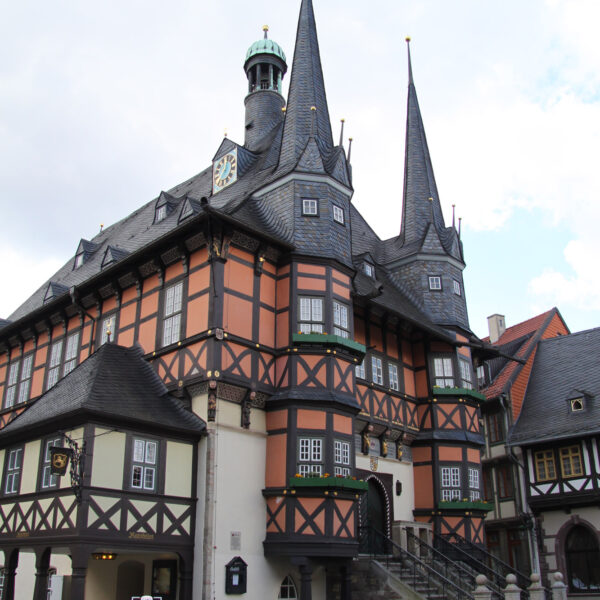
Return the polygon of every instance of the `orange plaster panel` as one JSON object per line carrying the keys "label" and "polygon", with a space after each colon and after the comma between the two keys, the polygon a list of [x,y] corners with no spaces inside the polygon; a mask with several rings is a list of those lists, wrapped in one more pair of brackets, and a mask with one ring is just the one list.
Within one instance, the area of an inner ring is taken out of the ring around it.
{"label": "orange plaster panel", "polygon": [[452,347],[445,343],[441,342],[432,342],[430,348],[431,352],[453,352],[453,351]]}
{"label": "orange plaster panel", "polygon": [[424,462],[431,461],[432,457],[432,451],[431,447],[414,447],[412,450],[413,462]]}
{"label": "orange plaster panel", "polygon": [[156,313],[158,309],[158,293],[154,293],[143,298],[141,304],[140,316],[142,319],[146,317]]}
{"label": "orange plaster panel", "polygon": [[426,371],[422,370],[415,373],[416,387],[416,395],[419,397],[427,397],[428,393],[427,376]]}
{"label": "orange plaster panel", "polygon": [[460,462],[462,459],[462,449],[459,447],[454,447],[440,446],[438,449],[438,456],[439,460],[444,461],[456,461]]}
{"label": "orange plaster panel", "polygon": [[183,264],[181,261],[177,261],[166,269],[165,276],[165,281],[169,281],[183,274]]}
{"label": "orange plaster panel", "polygon": [[278,386],[283,388],[288,387],[289,383],[289,372],[286,368],[288,361],[288,357],[281,357],[276,359],[276,382]]}
{"label": "orange plaster panel", "polygon": [[[325,510],[320,510],[317,516],[315,516],[310,525],[303,530],[303,534],[313,535],[317,534],[324,535],[325,517]],[[321,505],[323,501],[321,498],[298,498],[298,502],[310,516],[317,511]],[[295,510],[295,532],[298,532],[305,522],[304,518],[298,509]],[[315,532],[315,525],[317,530]]]}
{"label": "orange plaster panel", "polygon": [[44,369],[39,369],[33,372],[31,383],[31,393],[30,397],[34,398],[42,394],[43,390],[44,375],[45,373]]}
{"label": "orange plaster panel", "polygon": [[[344,527],[340,532],[341,521],[335,511],[333,513],[333,534],[342,537],[350,537]],[[352,510],[353,502],[350,500],[335,500],[336,505],[340,513],[344,517],[348,516],[348,512]],[[354,531],[354,516],[352,513],[346,525],[351,533],[351,535]]]}
{"label": "orange plaster panel", "polygon": [[417,409],[419,418],[419,423],[422,423],[422,427],[426,429],[432,429],[431,415],[431,411],[428,411],[426,416],[424,418],[424,415],[428,407],[429,406],[423,405],[419,405]]}
{"label": "orange plaster panel", "polygon": [[326,272],[326,268],[323,266],[314,265],[299,263],[297,266],[298,273],[304,273],[316,275],[321,275],[325,276]]}
{"label": "orange plaster panel", "polygon": [[334,368],[333,379],[333,384],[335,389],[337,389],[342,381],[342,379],[338,370]]}
{"label": "orange plaster panel", "polygon": [[300,429],[307,429],[324,430],[326,427],[326,413],[322,411],[303,409],[298,409],[297,418],[297,427]]}
{"label": "orange plaster panel", "polygon": [[350,292],[349,288],[340,285],[334,282],[332,284],[332,288],[333,294],[335,294],[345,299],[349,299],[350,297]]}
{"label": "orange plaster panel", "polygon": [[118,322],[120,328],[125,327],[134,323],[136,315],[136,310],[137,306],[136,303],[133,303],[121,309]]}
{"label": "orange plaster panel", "polygon": [[210,267],[207,266],[191,273],[188,278],[188,295],[191,296],[197,294],[197,293],[207,289],[209,287],[210,279]]}
{"label": "orange plaster panel", "polygon": [[376,326],[371,323],[370,328],[370,340],[372,347],[373,345],[378,352],[383,352],[382,331],[380,327]]}
{"label": "orange plaster panel", "polygon": [[265,481],[266,487],[286,487],[286,450],[287,434],[268,435],[267,442]]}
{"label": "orange plaster panel", "polygon": [[397,337],[393,334],[388,332],[386,336],[386,340],[387,346],[386,351],[389,356],[393,358],[398,359],[399,357],[397,341]]}
{"label": "orange plaster panel", "polygon": [[252,339],[252,302],[229,294],[225,293],[224,302],[224,327],[228,332],[246,339]]}
{"label": "orange plaster panel", "polygon": [[44,346],[44,347],[38,349],[35,354],[34,365],[36,367],[44,365],[46,363],[48,350],[48,346]]}
{"label": "orange plaster panel", "polygon": [[42,345],[47,344],[49,340],[47,331],[46,331],[40,335],[38,339],[38,347]]}
{"label": "orange plaster panel", "polygon": [[137,298],[137,290],[135,286],[131,286],[122,292],[122,304],[125,304],[130,302]]}
{"label": "orange plaster panel", "polygon": [[355,314],[354,319],[354,340],[362,344],[366,343],[365,331],[365,327],[364,320]]}
{"label": "orange plaster panel", "polygon": [[275,307],[276,291],[276,280],[271,277],[263,275],[260,279],[260,301],[268,306]]}
{"label": "orange plaster panel", "polygon": [[[62,325],[56,325],[52,330],[52,339],[53,341],[58,337],[62,336],[64,332],[63,327]],[[11,358],[15,358],[18,354],[18,348],[14,348],[11,355]]]}
{"label": "orange plaster panel", "polygon": [[30,339],[26,341],[23,348],[23,353],[25,354],[31,352],[34,348],[34,344],[32,339]]}
{"label": "orange plaster panel", "polygon": [[288,274],[290,271],[290,264],[287,264],[281,267],[277,270],[277,274],[278,276],[282,276]]}
{"label": "orange plaster panel", "polygon": [[481,458],[481,454],[479,450],[471,448],[467,448],[467,459],[469,462],[476,463],[480,463]]}
{"label": "orange plaster panel", "polygon": [[253,295],[254,277],[254,270],[250,266],[233,261],[228,261],[225,265],[225,286],[242,294],[252,297]]}
{"label": "orange plaster panel", "polygon": [[415,397],[416,395],[414,372],[408,368],[405,367],[403,370],[404,372],[404,383],[405,393],[410,396]]}
{"label": "orange plaster panel", "polygon": [[424,347],[422,343],[418,343],[413,346],[413,352],[412,350],[413,358],[413,366],[417,367],[425,365],[425,358]]}
{"label": "orange plaster panel", "polygon": [[207,330],[208,326],[208,313],[209,295],[207,293],[188,302],[187,307],[187,313],[186,336],[190,337],[193,335]]}
{"label": "orange plaster panel", "polygon": [[230,255],[231,255],[251,263],[255,262],[254,261],[254,256],[250,253],[234,246],[230,246],[230,250],[229,251]]}
{"label": "orange plaster panel", "polygon": [[193,253],[190,257],[190,270],[206,262],[208,257],[207,247],[204,247]]}
{"label": "orange plaster panel", "polygon": [[158,287],[159,283],[158,275],[156,274],[144,280],[143,285],[143,292],[144,294]]}
{"label": "orange plaster panel", "polygon": [[279,410],[266,413],[266,426],[268,431],[280,429],[287,429],[288,417],[288,409]]}
{"label": "orange plaster panel", "polygon": [[401,343],[402,360],[405,364],[409,365],[413,365],[412,348],[409,342],[403,340]]}
{"label": "orange plaster panel", "polygon": [[146,353],[151,352],[155,350],[156,336],[156,319],[152,319],[140,324],[139,328],[138,341]]}
{"label": "orange plaster panel", "polygon": [[283,347],[288,346],[290,341],[289,332],[289,312],[285,311],[276,315],[276,347],[279,348]]}
{"label": "orange plaster panel", "polygon": [[186,356],[184,363],[184,374],[187,376],[193,375],[198,373],[198,368],[192,364],[192,360],[189,355],[193,356],[197,361],[200,368],[206,370],[207,362],[206,341],[201,341],[187,347],[185,356]]}
{"label": "orange plaster panel", "polygon": [[433,484],[432,467],[428,465],[414,466],[414,477],[415,507],[418,508],[428,508],[433,506]]}
{"label": "orange plaster panel", "polygon": [[[230,350],[234,353],[236,357],[246,350],[246,348],[237,344],[231,343],[228,346],[229,350],[222,346],[221,347],[223,371],[227,371],[234,363],[234,360],[231,355]],[[233,373],[241,376],[250,377],[251,375],[251,358],[250,354],[246,354],[237,364],[232,371]]]}
{"label": "orange plaster panel", "polygon": [[260,309],[259,326],[259,343],[264,346],[274,347],[275,343],[275,312],[262,308]]}
{"label": "orange plaster panel", "polygon": [[[326,365],[323,363],[321,367],[315,372],[317,365],[321,360],[322,356],[304,355],[303,358],[311,373],[319,384],[326,386],[327,382],[326,380],[327,374],[326,369]],[[308,377],[308,373],[303,365],[298,361],[297,368],[297,384],[302,384]],[[316,387],[317,384],[312,380],[306,383],[307,386],[312,387]]]}
{"label": "orange plaster panel", "polygon": [[334,431],[345,434],[351,435],[353,431],[352,424],[352,419],[353,418],[337,414],[333,414],[333,423]]}
{"label": "orange plaster panel", "polygon": [[111,296],[105,300],[102,304],[102,314],[106,314],[106,313],[116,309],[117,305],[116,298],[115,296]]}
{"label": "orange plaster panel", "polygon": [[133,327],[125,331],[119,333],[118,340],[119,345],[126,347],[130,347],[133,346],[134,340],[134,329]]}
{"label": "orange plaster panel", "polygon": [[350,285],[350,277],[343,273],[334,269],[333,271],[332,269],[332,278],[340,283],[345,285],[347,287],[351,286]]}
{"label": "orange plaster panel", "polygon": [[267,499],[267,506],[272,514],[276,514],[275,521],[270,523],[267,528],[267,532],[273,532],[277,533],[281,531],[285,531],[285,526],[286,506],[280,507],[281,503],[286,501],[284,497],[279,496],[277,497],[272,497]]}
{"label": "orange plaster panel", "polygon": [[277,297],[277,309],[282,309],[288,307],[290,300],[289,296],[290,292],[290,282],[289,278],[285,278],[277,281],[276,291]]}
{"label": "orange plaster panel", "polygon": [[470,348],[465,346],[463,346],[458,348],[458,353],[463,356],[464,356],[469,359],[470,359],[471,355]]}
{"label": "orange plaster panel", "polygon": [[266,260],[263,264],[263,270],[268,273],[273,275],[277,275],[277,270],[275,266],[271,263],[267,261]]}
{"label": "orange plaster panel", "polygon": [[324,291],[326,290],[326,283],[325,279],[320,279],[304,277],[299,276],[297,279],[297,287],[299,290]]}

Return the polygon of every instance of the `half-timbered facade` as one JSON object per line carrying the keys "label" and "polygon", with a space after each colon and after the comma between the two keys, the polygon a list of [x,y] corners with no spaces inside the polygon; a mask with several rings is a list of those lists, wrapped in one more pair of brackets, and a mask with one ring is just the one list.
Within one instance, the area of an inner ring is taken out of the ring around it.
{"label": "half-timbered facade", "polygon": [[600,329],[592,329],[540,342],[520,416],[507,441],[521,453],[527,503],[534,516],[538,535],[541,570],[546,574],[558,570],[565,573],[570,593],[579,596],[599,597],[600,593],[600,518],[598,514],[600,495],[600,417],[598,403],[600,380],[598,369],[600,358]]}
{"label": "half-timbered facade", "polygon": [[[344,145],[333,142],[311,0],[302,0],[287,103],[281,94],[281,80],[288,68],[283,50],[266,36],[249,48],[244,66],[248,81],[244,143],[223,139],[207,169],[151,201],[90,240],[80,240],[73,257],[0,328],[0,391],[6,456],[10,457],[12,436],[31,418],[52,402],[57,390],[70,388],[78,372],[107,354],[138,347],[165,387],[197,421],[206,423],[199,441],[176,442],[162,418],[136,403],[149,437],[165,466],[161,482],[189,472],[169,461],[171,442],[192,448],[192,469],[185,490],[132,490],[124,473],[94,485],[93,469],[84,475],[81,507],[71,512],[74,541],[111,532],[100,550],[125,556],[134,550],[120,536],[151,552],[153,540],[131,534],[152,535],[165,542],[166,560],[177,560],[179,580],[172,585],[178,600],[220,598],[243,580],[248,599],[276,598],[278,594],[301,593],[302,599],[332,597],[334,581],[347,599],[352,558],[358,553],[362,533],[370,527],[390,536],[396,525],[458,534],[478,544],[484,544],[480,454],[483,439],[472,352],[482,346],[469,329],[462,272],[465,266],[458,230],[445,225],[409,61],[405,183],[400,235],[382,241],[354,208],[351,171]],[[134,417],[110,434],[107,422],[82,420],[90,466],[101,462],[103,452],[127,472],[138,431]],[[13,550],[25,548],[14,528],[1,539],[11,574]],[[85,589],[98,566],[81,556],[76,577],[87,567]],[[188,585],[188,556],[183,548],[189,540],[194,549],[192,584]],[[132,391],[122,379],[118,397],[127,405]],[[147,562],[142,564],[145,594],[152,579]],[[247,576],[228,579],[231,566],[247,569]],[[110,591],[94,591],[85,598],[112,598]],[[183,418],[180,409],[163,401],[163,409]],[[72,431],[54,424],[44,434]],[[3,487],[12,474],[8,457]],[[194,518],[187,522],[188,506],[195,506]],[[119,568],[102,565],[114,578]]]}
{"label": "half-timbered facade", "polygon": [[488,550],[510,567],[527,575],[537,563],[537,545],[531,519],[527,517],[526,500],[519,485],[518,467],[506,445],[508,432],[519,416],[529,382],[539,342],[543,339],[569,334],[568,329],[558,309],[553,309],[520,323],[507,327],[505,316],[496,314],[488,317],[490,337],[484,340],[496,345],[502,354],[481,363],[477,368],[478,383],[487,400],[482,407],[486,441],[483,457],[483,494],[492,504],[492,509],[487,515],[485,525]]}

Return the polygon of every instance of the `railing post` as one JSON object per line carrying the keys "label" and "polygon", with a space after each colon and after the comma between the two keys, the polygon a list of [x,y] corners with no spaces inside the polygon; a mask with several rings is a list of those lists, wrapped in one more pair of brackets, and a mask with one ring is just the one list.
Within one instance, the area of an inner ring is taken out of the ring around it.
{"label": "railing post", "polygon": [[530,577],[531,581],[531,585],[527,588],[529,592],[529,596],[530,600],[546,600],[545,591],[540,581],[541,581],[540,575],[537,573],[532,573]]}
{"label": "railing post", "polygon": [[553,580],[551,585],[552,589],[552,600],[567,600],[567,593],[566,586],[563,582],[563,576],[561,572],[556,572],[552,574],[552,580]]}
{"label": "railing post", "polygon": [[507,584],[504,593],[504,600],[520,600],[521,596],[521,590],[516,584],[517,579],[516,575],[511,573],[506,576],[506,580]]}
{"label": "railing post", "polygon": [[477,587],[474,591],[473,595],[475,600],[491,600],[492,595],[492,591],[488,588],[486,584],[488,580],[486,576],[482,574],[478,574],[476,578]]}

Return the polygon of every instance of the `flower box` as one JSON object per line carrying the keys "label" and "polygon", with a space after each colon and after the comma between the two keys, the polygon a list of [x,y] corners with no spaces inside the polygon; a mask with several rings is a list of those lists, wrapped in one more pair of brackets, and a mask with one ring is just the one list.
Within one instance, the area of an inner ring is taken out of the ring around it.
{"label": "flower box", "polygon": [[366,346],[353,340],[332,334],[328,334],[312,333],[308,334],[304,333],[293,333],[292,338],[294,345],[301,345],[305,344],[316,345],[333,346],[338,347],[341,351],[346,351],[360,358],[364,357],[366,350]]}
{"label": "flower box", "polygon": [[289,488],[299,488],[303,487],[312,488],[323,488],[359,491],[363,491],[368,488],[368,484],[366,481],[343,478],[344,477],[320,477],[293,477],[289,479]]}
{"label": "flower box", "polygon": [[453,387],[443,387],[434,386],[432,390],[432,394],[434,397],[439,396],[467,396],[479,401],[486,401],[486,396],[472,389]]}
{"label": "flower box", "polygon": [[493,507],[493,503],[489,502],[479,501],[470,502],[472,501],[440,501],[437,508],[444,509],[476,510],[492,511]]}

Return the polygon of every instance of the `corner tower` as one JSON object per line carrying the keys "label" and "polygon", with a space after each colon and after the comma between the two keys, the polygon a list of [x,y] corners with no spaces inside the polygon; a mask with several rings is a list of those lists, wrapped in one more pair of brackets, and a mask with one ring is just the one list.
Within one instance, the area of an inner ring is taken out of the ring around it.
{"label": "corner tower", "polygon": [[248,94],[245,99],[245,147],[252,151],[261,151],[265,140],[270,139],[269,133],[283,121],[283,109],[285,105],[285,101],[282,95],[282,80],[287,70],[286,57],[281,47],[275,41],[268,39],[268,26],[263,26],[264,38],[253,43],[247,51],[244,68],[248,81]]}

